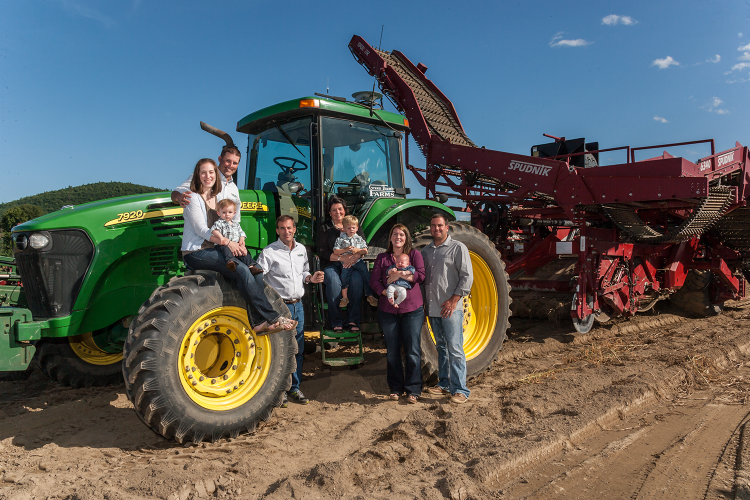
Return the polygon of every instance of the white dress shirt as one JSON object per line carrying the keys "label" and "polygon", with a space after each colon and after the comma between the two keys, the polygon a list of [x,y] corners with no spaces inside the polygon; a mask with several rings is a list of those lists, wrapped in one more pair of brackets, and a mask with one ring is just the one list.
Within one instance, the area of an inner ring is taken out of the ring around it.
{"label": "white dress shirt", "polygon": [[292,250],[279,239],[263,249],[257,259],[258,264],[264,271],[264,278],[270,286],[274,288],[284,300],[294,300],[301,299],[304,294],[304,282],[310,274],[307,252],[306,248],[295,240]]}
{"label": "white dress shirt", "polygon": [[[241,222],[241,202],[238,187],[234,182],[232,177],[226,178],[219,169],[219,174],[222,185],[222,189],[216,197],[217,202],[226,198],[232,199],[236,205],[236,212],[233,221],[237,222]],[[182,193],[190,191],[190,185],[194,174],[190,174],[186,181],[173,190]]]}

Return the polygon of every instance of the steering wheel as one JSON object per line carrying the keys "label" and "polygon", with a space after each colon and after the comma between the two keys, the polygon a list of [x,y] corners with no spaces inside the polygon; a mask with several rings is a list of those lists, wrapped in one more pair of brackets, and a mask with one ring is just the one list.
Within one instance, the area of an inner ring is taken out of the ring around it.
{"label": "steering wheel", "polygon": [[[276,157],[272,159],[276,165],[280,167],[283,172],[293,174],[296,172],[307,169],[308,165],[300,160],[294,158],[286,157]],[[284,160],[292,162],[290,165],[283,165],[279,160]],[[295,164],[300,164],[304,166],[300,168],[294,168]]]}

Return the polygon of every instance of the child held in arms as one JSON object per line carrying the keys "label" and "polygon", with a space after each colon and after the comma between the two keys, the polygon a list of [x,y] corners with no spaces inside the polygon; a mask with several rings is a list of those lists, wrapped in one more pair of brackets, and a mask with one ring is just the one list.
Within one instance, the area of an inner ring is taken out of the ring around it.
{"label": "child held in arms", "polygon": [[[397,308],[399,304],[405,300],[407,294],[407,290],[412,288],[412,283],[402,278],[401,278],[387,286],[386,295],[390,304]],[[415,273],[415,268],[410,263],[409,253],[402,253],[397,259],[395,265],[391,265],[387,270],[388,274],[391,270],[402,271],[407,271],[413,274]]]}
{"label": "child held in arms", "polygon": [[[357,216],[348,215],[343,218],[343,232],[341,232],[334,245],[333,253],[340,256],[352,254],[356,252],[362,255],[367,254],[367,245],[364,239],[356,233],[359,228]],[[344,268],[342,264],[338,263],[341,268],[341,272],[340,276],[342,291],[342,297],[339,306],[344,307],[349,304],[348,293],[351,273],[355,272],[360,274],[365,285],[364,291],[368,301],[373,307],[377,307],[378,300],[369,284],[370,274],[366,264],[361,257],[350,268]]]}
{"label": "child held in arms", "polygon": [[[225,237],[230,241],[235,242],[244,247],[246,234],[242,229],[239,223],[233,221],[236,211],[236,205],[234,201],[227,198],[217,202],[216,208],[220,218],[216,222],[211,228],[212,234]],[[227,245],[215,245],[221,251],[227,264],[227,268],[234,272],[239,264],[243,263],[235,257]],[[250,270],[253,275],[263,272],[258,266],[250,266]]]}

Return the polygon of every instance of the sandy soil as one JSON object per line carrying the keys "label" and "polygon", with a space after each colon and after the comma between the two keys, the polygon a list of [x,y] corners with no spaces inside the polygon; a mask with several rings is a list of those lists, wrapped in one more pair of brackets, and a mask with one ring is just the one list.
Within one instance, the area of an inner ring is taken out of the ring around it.
{"label": "sandy soil", "polygon": [[386,498],[465,499],[570,497],[575,498],[730,498],[747,493],[750,451],[745,451],[744,426],[749,414],[750,369],[744,366],[750,349],[750,301],[728,307],[720,318],[691,320],[667,310],[597,329],[584,336],[570,334],[571,324],[513,319],[510,337],[493,369],[471,382],[471,402],[459,407],[444,399],[424,397],[416,406],[386,400],[385,351],[377,344],[368,345],[366,365],[357,370],[323,368],[317,354],[306,357],[303,391],[314,400],[308,405],[276,410],[274,418],[255,433],[232,440],[184,446],[163,440],[140,422],[123,393],[123,387],[73,390],[56,386],[36,370],[26,381],[0,382],[0,499],[113,499],[154,498],[187,500],[193,498]]}

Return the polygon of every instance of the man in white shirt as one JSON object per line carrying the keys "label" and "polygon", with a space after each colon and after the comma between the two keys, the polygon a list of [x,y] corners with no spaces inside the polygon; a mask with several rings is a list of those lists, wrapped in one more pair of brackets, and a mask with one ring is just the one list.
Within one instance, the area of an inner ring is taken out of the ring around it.
{"label": "man in white shirt", "polygon": [[[304,352],[304,313],[302,301],[305,283],[322,283],[324,279],[324,274],[321,270],[312,275],[309,271],[309,265],[306,247],[295,241],[296,223],[290,215],[281,215],[276,222],[276,232],[279,239],[262,250],[257,260],[259,265],[265,272],[264,277],[267,283],[277,291],[288,307],[293,319],[297,321],[296,337],[298,345],[298,349],[296,357],[297,369],[292,375],[292,385],[287,395],[301,404],[309,404],[309,399],[304,396],[299,387],[301,381]],[[282,407],[286,407],[287,399],[285,395]]]}
{"label": "man in white shirt", "polygon": [[[224,146],[218,160],[218,168],[220,173],[222,188],[216,198],[217,202],[225,198],[232,199],[236,205],[235,215],[233,221],[239,223],[241,219],[241,202],[237,185],[234,183],[233,176],[237,169],[242,155],[236,146]],[[190,198],[192,194],[190,187],[192,179],[192,173],[186,181],[175,189],[171,194],[172,201],[184,208],[190,203]],[[227,246],[237,258],[247,254],[247,250],[244,245],[240,245],[235,242],[230,242]]]}

